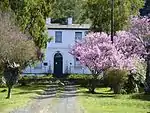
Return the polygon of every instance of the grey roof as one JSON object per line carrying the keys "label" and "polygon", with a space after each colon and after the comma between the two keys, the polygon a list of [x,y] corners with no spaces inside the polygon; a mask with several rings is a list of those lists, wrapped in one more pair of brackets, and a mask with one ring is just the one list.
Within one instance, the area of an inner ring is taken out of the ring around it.
{"label": "grey roof", "polygon": [[68,25],[54,24],[48,24],[45,26],[49,29],[61,29],[74,30],[89,30],[90,26],[90,24],[74,24]]}

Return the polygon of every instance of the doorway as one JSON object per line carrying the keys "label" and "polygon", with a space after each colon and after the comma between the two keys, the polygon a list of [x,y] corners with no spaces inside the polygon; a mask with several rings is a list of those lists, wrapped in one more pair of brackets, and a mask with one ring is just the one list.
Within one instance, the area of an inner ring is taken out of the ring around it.
{"label": "doorway", "polygon": [[54,75],[58,77],[60,77],[63,73],[63,57],[61,53],[56,53],[54,56]]}

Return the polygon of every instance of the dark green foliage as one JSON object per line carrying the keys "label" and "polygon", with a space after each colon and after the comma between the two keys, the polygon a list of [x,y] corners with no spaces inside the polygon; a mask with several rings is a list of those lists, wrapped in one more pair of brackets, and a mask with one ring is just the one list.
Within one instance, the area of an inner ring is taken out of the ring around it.
{"label": "dark green foliage", "polygon": [[136,87],[137,83],[136,85],[135,80],[132,74],[129,74],[128,77],[127,84],[126,82],[125,86],[127,93],[133,93],[137,92],[136,89]]}
{"label": "dark green foliage", "polygon": [[[108,86],[112,88],[113,90],[114,88],[112,87],[120,87],[120,94],[121,93],[125,92],[128,93],[133,93],[142,92],[144,91],[145,79],[146,72],[145,71],[145,63],[139,62],[137,62],[135,63],[136,67],[136,72],[134,73],[127,73],[126,71],[116,70],[109,70],[104,73],[104,82],[105,86]],[[118,89],[119,89],[119,88],[115,88]]]}
{"label": "dark green foliage", "polygon": [[75,7],[77,4],[76,5],[76,0],[52,0],[51,5],[51,6],[53,10],[51,10],[51,17],[56,18],[63,18],[72,17],[73,16],[75,12],[74,11]]}
{"label": "dark green foliage", "polygon": [[97,86],[98,80],[94,78],[93,78],[89,80],[88,85],[89,92],[93,94],[95,93],[95,90]]}
{"label": "dark green foliage", "polygon": [[145,3],[144,8],[143,8],[140,10],[141,16],[147,16],[150,12],[150,0],[145,0]]}
{"label": "dark green foliage", "polygon": [[130,97],[133,99],[138,99],[144,101],[150,101],[150,95],[147,94],[146,96],[144,93],[137,93],[139,94],[134,94]]}
{"label": "dark green foliage", "polygon": [[141,75],[137,74],[132,74],[132,73],[128,75],[128,79],[126,83],[125,84],[124,89],[125,89],[127,93],[137,93],[142,91],[140,90],[144,88],[144,83],[145,79],[144,78],[143,79]]}
{"label": "dark green foliage", "polygon": [[51,80],[55,80],[54,79],[52,75],[36,75],[38,76],[34,75],[36,76],[27,75],[25,76],[23,76],[19,79],[18,84],[22,85],[20,86],[24,86],[34,83],[40,83],[51,82]]}
{"label": "dark green foliage", "polygon": [[0,9],[5,10],[11,10],[15,13],[16,19],[16,23],[19,24],[19,25],[23,32],[28,33],[29,33],[31,37],[32,37],[34,41],[36,46],[40,48],[42,48],[46,47],[47,41],[49,41],[52,39],[48,38],[48,37],[46,32],[44,31],[46,30],[45,23],[46,18],[48,17],[51,10],[50,3],[51,0],[4,0],[0,1]]}
{"label": "dark green foliage", "polygon": [[90,80],[94,77],[92,75],[88,75],[82,74],[84,75],[80,74],[71,74],[73,75],[69,75],[67,79],[70,81],[74,82],[76,84],[84,87],[88,87],[89,81]]}
{"label": "dark green foliage", "polygon": [[51,21],[51,23],[55,23],[53,24],[58,23],[59,23],[63,25],[66,25],[67,23],[67,19],[65,18],[52,18]]}
{"label": "dark green foliage", "polygon": [[143,92],[144,90],[145,83],[146,73],[146,66],[145,62],[135,62],[136,68],[136,72],[135,73],[131,73],[128,75],[128,79],[124,87],[124,89],[125,89],[127,93],[132,93]]}
{"label": "dark green foliage", "polygon": [[2,81],[2,77],[0,77],[0,88],[2,86],[3,82]]}
{"label": "dark green foliage", "polygon": [[51,5],[52,11],[51,9],[50,16],[52,18],[57,19],[61,21],[62,19],[66,19],[65,20],[69,17],[72,17],[73,18],[73,22],[75,23],[79,23],[80,21],[80,23],[84,23],[84,21],[81,22],[81,19],[80,19],[82,15],[82,14],[84,11],[84,7],[82,7],[82,6],[84,2],[84,0],[52,0]]}
{"label": "dark green foliage", "polygon": [[[85,11],[82,17],[83,19],[83,20],[88,18],[92,21],[92,25],[91,29],[94,31],[106,32],[109,33],[110,31],[111,12],[111,0],[85,0],[85,3],[84,7]],[[115,3],[114,8],[114,27],[114,31],[116,31],[121,30],[126,27],[128,23],[128,19],[130,18],[130,15],[137,15],[139,11],[139,7],[140,9],[144,4],[144,0],[126,0],[122,1],[118,0],[114,0]]]}
{"label": "dark green foliage", "polygon": [[99,79],[98,76],[96,80],[93,76],[93,75],[79,74],[74,74],[70,75],[69,76],[67,79],[70,81],[74,82],[74,83],[83,87],[85,87],[90,90],[88,91],[91,93],[95,93],[95,88],[98,87],[104,87],[104,82],[102,78],[100,77]]}
{"label": "dark green foliage", "polygon": [[88,80],[93,78],[93,76],[91,75],[79,74],[71,74],[73,75],[69,75],[68,78],[69,79],[77,79]]}
{"label": "dark green foliage", "polygon": [[14,84],[15,85],[17,83],[19,76],[19,65],[15,64],[15,63],[11,65],[8,61],[7,63],[4,64],[4,81],[8,89],[8,93],[7,98],[9,99],[11,96],[11,90]]}
{"label": "dark green foliage", "polygon": [[7,87],[11,87],[11,89],[13,85],[16,84],[19,78],[19,67],[7,67],[9,68],[5,68],[4,73],[4,82],[6,83]]}

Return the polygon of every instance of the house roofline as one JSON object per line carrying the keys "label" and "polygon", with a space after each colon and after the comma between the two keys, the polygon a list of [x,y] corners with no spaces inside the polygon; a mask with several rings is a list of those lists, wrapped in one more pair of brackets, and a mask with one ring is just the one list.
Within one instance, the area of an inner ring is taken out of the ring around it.
{"label": "house roofline", "polygon": [[53,24],[48,24],[50,25],[46,25],[47,29],[50,30],[89,30],[90,28],[90,24],[75,24],[67,25]]}
{"label": "house roofline", "polygon": [[89,30],[91,28],[46,28],[49,30]]}

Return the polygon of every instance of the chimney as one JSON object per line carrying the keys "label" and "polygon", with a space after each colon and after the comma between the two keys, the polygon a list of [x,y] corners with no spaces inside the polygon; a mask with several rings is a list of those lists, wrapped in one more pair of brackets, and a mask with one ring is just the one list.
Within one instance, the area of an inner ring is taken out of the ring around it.
{"label": "chimney", "polygon": [[69,17],[68,20],[68,25],[72,25],[72,17]]}
{"label": "chimney", "polygon": [[51,18],[47,18],[46,20],[46,24],[51,24]]}

